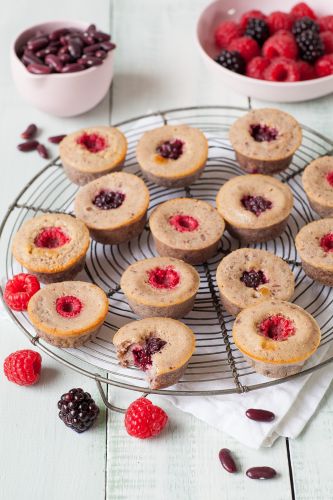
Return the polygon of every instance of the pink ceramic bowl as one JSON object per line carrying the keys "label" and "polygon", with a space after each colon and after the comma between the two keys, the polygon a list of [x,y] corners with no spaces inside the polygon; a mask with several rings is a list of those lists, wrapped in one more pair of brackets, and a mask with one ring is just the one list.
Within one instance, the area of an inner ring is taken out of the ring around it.
{"label": "pink ceramic bowl", "polygon": [[10,56],[13,80],[19,92],[25,100],[37,108],[47,113],[61,117],[68,117],[81,114],[95,107],[104,97],[108,91],[113,77],[113,51],[109,52],[102,64],[79,72],[63,74],[36,75],[28,72],[26,68],[17,55],[17,50],[38,30],[42,30],[48,33],[62,27],[74,27],[84,30],[88,27],[88,23],[65,21],[54,21],[32,26],[21,33],[12,44]]}
{"label": "pink ceramic bowl", "polygon": [[[217,0],[208,6],[200,16],[197,26],[197,38],[200,50],[206,63],[209,77],[220,82],[222,89],[225,84],[239,93],[266,101],[295,102],[309,100],[333,93],[333,75],[317,79],[300,82],[271,82],[250,78],[233,72],[219,65],[214,60],[219,51],[215,46],[214,39],[214,32],[218,24],[224,20],[239,20],[244,12],[255,9],[261,10],[268,14],[274,11],[282,10],[288,13],[298,0],[271,0],[264,2],[260,0]],[[333,14],[333,3],[329,0],[309,0],[309,5],[321,16]]]}

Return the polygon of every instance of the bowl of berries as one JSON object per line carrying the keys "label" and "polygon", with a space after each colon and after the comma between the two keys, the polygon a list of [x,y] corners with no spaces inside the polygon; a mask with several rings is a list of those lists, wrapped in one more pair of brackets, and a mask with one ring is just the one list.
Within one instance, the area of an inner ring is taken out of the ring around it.
{"label": "bowl of berries", "polygon": [[208,6],[200,16],[197,26],[197,37],[200,50],[213,78],[218,79],[224,84],[245,95],[269,101],[291,102],[304,101],[320,97],[333,92],[333,5],[327,0],[316,0],[314,8],[303,2],[294,5],[294,0],[284,0],[283,5],[284,11],[280,11],[281,1],[273,0],[264,3],[260,0],[252,0],[249,7],[249,0],[217,0]]}

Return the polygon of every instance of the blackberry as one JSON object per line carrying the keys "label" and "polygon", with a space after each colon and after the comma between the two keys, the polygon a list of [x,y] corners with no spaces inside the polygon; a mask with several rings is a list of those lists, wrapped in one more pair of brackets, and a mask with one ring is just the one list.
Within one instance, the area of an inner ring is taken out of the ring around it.
{"label": "blackberry", "polygon": [[78,433],[82,433],[91,427],[97,418],[99,413],[99,409],[89,393],[85,392],[80,388],[74,388],[67,393],[63,394],[58,402],[59,418],[69,427]]}
{"label": "blackberry", "polygon": [[216,57],[215,61],[222,66],[234,72],[244,74],[246,65],[244,60],[238,51],[232,51],[224,50]]}
{"label": "blackberry", "polygon": [[310,30],[316,33],[319,33],[319,25],[312,19],[308,17],[302,17],[294,22],[292,29],[292,32],[296,38],[302,33],[305,31]]}
{"label": "blackberry", "polygon": [[249,271],[244,271],[241,276],[239,281],[243,282],[246,287],[255,289],[255,290],[262,284],[266,284],[268,281],[263,271],[261,270],[255,271],[257,270],[252,269]]}
{"label": "blackberry", "polygon": [[263,19],[257,18],[249,18],[247,23],[246,28],[244,35],[256,40],[259,45],[261,45],[269,38],[270,34],[269,28],[267,23]]}
{"label": "blackberry", "polygon": [[300,54],[300,58],[311,63],[316,61],[320,57],[324,54],[324,46],[319,34],[315,32],[310,30],[306,30],[299,35],[296,39]]}
{"label": "blackberry", "polygon": [[184,143],[180,140],[179,139],[175,139],[171,141],[166,141],[158,146],[156,149],[156,151],[159,155],[163,157],[163,158],[176,160],[182,155]]}
{"label": "blackberry", "polygon": [[115,209],[122,205],[125,198],[125,194],[118,192],[111,191],[107,190],[101,190],[95,197],[92,202],[95,206],[103,210]]}
{"label": "blackberry", "polygon": [[272,202],[261,196],[256,196],[246,195],[242,197],[241,202],[244,208],[258,216],[263,212],[264,212],[268,209],[272,209]]}

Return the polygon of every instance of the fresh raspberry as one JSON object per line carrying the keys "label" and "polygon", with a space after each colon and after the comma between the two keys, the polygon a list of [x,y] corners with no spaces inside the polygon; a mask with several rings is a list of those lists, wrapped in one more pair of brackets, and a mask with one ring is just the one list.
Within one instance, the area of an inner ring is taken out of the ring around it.
{"label": "fresh raspberry", "polygon": [[278,341],[285,341],[288,337],[293,336],[296,332],[295,326],[293,321],[287,318],[280,314],[269,316],[259,324],[259,333],[264,336],[273,340]]}
{"label": "fresh raspberry", "polygon": [[273,59],[269,67],[265,70],[264,75],[264,79],[269,81],[284,82],[289,82],[300,81],[301,77],[300,71],[297,62],[293,60],[283,57],[279,57],[274,59]]}
{"label": "fresh raspberry", "polygon": [[322,238],[320,240],[320,245],[322,249],[326,252],[333,252],[333,233],[327,233],[326,235],[322,236]]}
{"label": "fresh raspberry", "polygon": [[251,18],[258,18],[266,21],[267,17],[264,13],[259,10],[250,10],[252,11],[245,12],[242,16],[240,20],[240,26],[243,32],[245,31],[248,21]]}
{"label": "fresh raspberry", "polygon": [[333,32],[331,31],[325,31],[319,34],[324,46],[324,50],[325,54],[329,54],[333,53]]}
{"label": "fresh raspberry", "polygon": [[239,52],[243,59],[248,62],[252,59],[260,54],[260,48],[257,42],[253,39],[249,37],[244,36],[235,39],[229,44],[228,50],[235,51]]}
{"label": "fresh raspberry", "polygon": [[314,79],[316,78],[316,74],[314,66],[304,61],[299,60],[301,61],[297,61],[297,65],[300,73],[300,80],[302,81]]}
{"label": "fresh raspberry", "polygon": [[246,70],[246,74],[248,77],[260,79],[264,79],[264,72],[266,68],[270,65],[271,61],[271,59],[264,57],[258,56],[254,58],[247,64]]}
{"label": "fresh raspberry", "polygon": [[276,12],[273,12],[268,16],[267,21],[270,31],[271,35],[272,35],[278,31],[281,30],[291,31],[291,30],[293,23],[293,18],[287,13],[279,11],[274,11]]}
{"label": "fresh raspberry", "polygon": [[145,398],[139,398],[130,404],[125,414],[125,426],[129,435],[142,439],[148,438],[159,434],[163,429],[167,423],[168,417],[164,410],[157,406],[153,405],[151,401]]}
{"label": "fresh raspberry", "polygon": [[85,132],[77,138],[76,142],[77,144],[82,146],[90,152],[92,153],[96,153],[101,151],[105,149],[107,145],[107,143],[104,137],[99,134],[95,133],[91,133],[91,134]]}
{"label": "fresh raspberry", "polygon": [[169,224],[175,228],[178,232],[191,232],[197,229],[199,225],[199,221],[190,215],[176,214],[169,218]]}
{"label": "fresh raspberry", "polygon": [[232,21],[224,21],[219,24],[215,31],[215,43],[218,48],[222,49],[228,47],[228,46],[234,38],[238,38],[242,35],[242,31],[240,27],[236,22]]}
{"label": "fresh raspberry", "polygon": [[64,245],[70,241],[70,237],[65,233],[61,227],[57,227],[53,226],[54,227],[47,227],[43,228],[35,238],[34,243],[37,247],[42,248],[56,248],[60,247]]}
{"label": "fresh raspberry", "polygon": [[296,42],[292,34],[286,31],[280,30],[272,36],[264,43],[262,51],[262,55],[269,58],[284,57],[290,59],[297,59],[298,50]]}
{"label": "fresh raspberry", "polygon": [[27,306],[30,299],[40,288],[39,280],[33,275],[21,273],[9,280],[6,284],[4,292],[4,300],[8,307],[16,311],[22,311],[27,309]]}
{"label": "fresh raspberry", "polygon": [[180,276],[178,272],[171,266],[166,266],[168,267],[162,268],[158,267],[150,270],[148,273],[148,282],[152,287],[160,289],[171,289],[178,285],[180,281]]}
{"label": "fresh raspberry", "polygon": [[309,17],[313,19],[317,19],[317,17],[313,10],[304,2],[301,2],[297,4],[291,9],[291,14],[295,20],[303,17]]}
{"label": "fresh raspberry", "polygon": [[323,56],[317,60],[315,66],[315,70],[317,77],[321,77],[328,76],[333,74],[333,54],[328,54]]}
{"label": "fresh raspberry", "polygon": [[4,362],[4,372],[8,380],[19,385],[34,385],[39,379],[41,368],[42,358],[38,352],[27,349],[17,351],[9,355]]}
{"label": "fresh raspberry", "polygon": [[56,312],[63,317],[67,318],[71,318],[75,317],[79,315],[83,307],[82,303],[77,297],[68,295],[69,296],[61,296],[56,299]]}
{"label": "fresh raspberry", "polygon": [[332,31],[333,33],[333,15],[329,15],[327,16],[319,17],[318,22],[320,28],[320,31]]}

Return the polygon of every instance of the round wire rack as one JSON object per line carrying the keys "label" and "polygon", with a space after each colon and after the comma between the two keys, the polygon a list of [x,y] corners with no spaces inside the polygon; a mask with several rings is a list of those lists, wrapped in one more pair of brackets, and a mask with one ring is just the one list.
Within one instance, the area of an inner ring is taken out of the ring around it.
{"label": "round wire rack", "polygon": [[[294,245],[294,237],[302,226],[316,218],[309,205],[301,184],[300,174],[308,163],[319,156],[332,153],[333,142],[303,125],[303,142],[293,159],[291,166],[278,176],[282,182],[287,182],[294,194],[294,206],[286,231],[274,241],[250,246],[268,250],[278,255],[288,262],[295,276],[296,287],[293,301],[307,310],[315,317],[322,331],[322,339],[318,351],[305,365],[300,373],[279,380],[270,380],[257,374],[234,345],[231,334],[233,318],[221,308],[215,278],[216,268],[222,257],[240,246],[240,242],[227,233],[223,235],[218,255],[202,265],[196,266],[201,278],[201,282],[194,308],[183,320],[196,333],[196,350],[181,381],[175,386],[161,390],[148,389],[143,373],[135,368],[122,368],[118,364],[112,341],[113,334],[121,325],[137,318],[130,309],[119,286],[120,277],[128,265],[138,260],[156,255],[152,238],[148,225],[139,237],[125,244],[109,246],[92,242],[81,279],[89,280],[105,290],[109,298],[109,314],[98,336],[78,349],[58,349],[46,343],[36,335],[25,312],[6,311],[34,344],[58,361],[79,372],[96,380],[106,406],[121,410],[108,404],[100,382],[131,390],[155,394],[195,396],[240,393],[281,383],[309,373],[326,365],[333,360],[333,354],[329,353],[330,343],[333,339],[333,319],[330,310],[333,300],[333,290],[314,282],[304,274]],[[231,124],[249,109],[221,106],[200,106],[158,112],[128,120],[117,125],[125,134],[128,140],[128,150],[125,169],[141,177],[141,172],[136,161],[135,152],[137,141],[145,131],[165,124],[184,123],[201,129],[209,140],[209,157],[205,171],[201,178],[189,188],[166,189],[147,182],[151,195],[150,211],[158,204],[167,199],[182,196],[199,198],[214,204],[217,192],[222,184],[233,176],[242,174],[228,140],[228,131]],[[9,208],[0,227],[0,263],[7,279],[24,269],[14,261],[11,252],[12,238],[24,221],[41,213],[72,213],[73,200],[78,189],[64,174],[60,160],[58,158],[48,164],[23,188]]]}

